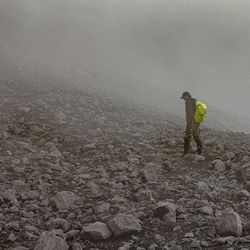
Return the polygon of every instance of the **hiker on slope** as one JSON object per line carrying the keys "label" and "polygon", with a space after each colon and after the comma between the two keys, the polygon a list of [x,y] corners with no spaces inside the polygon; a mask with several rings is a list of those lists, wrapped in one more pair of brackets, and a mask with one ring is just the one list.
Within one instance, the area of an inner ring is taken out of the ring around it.
{"label": "hiker on slope", "polygon": [[[185,102],[186,122],[186,129],[184,137],[184,155],[188,153],[189,153],[190,147],[190,142],[192,138],[192,136],[197,145],[197,152],[200,156],[202,153],[202,142],[200,138],[200,123],[204,121],[206,112],[206,105],[198,101],[194,98],[191,95],[188,91],[183,92],[183,93],[181,97]],[[200,107],[202,108],[200,105],[198,108],[197,104],[199,105],[199,104],[203,105],[203,110],[201,115],[197,114],[197,108],[200,112]]]}

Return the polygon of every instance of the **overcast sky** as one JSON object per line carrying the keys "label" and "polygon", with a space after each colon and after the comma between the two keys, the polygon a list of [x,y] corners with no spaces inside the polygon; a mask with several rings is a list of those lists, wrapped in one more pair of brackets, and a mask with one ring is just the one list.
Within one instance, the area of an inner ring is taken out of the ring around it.
{"label": "overcast sky", "polygon": [[42,68],[49,68],[60,74],[69,74],[76,75],[80,72],[96,72],[108,76],[113,76],[119,89],[124,89],[124,83],[129,81],[127,93],[133,94],[133,90],[152,93],[152,99],[157,99],[157,94],[170,93],[177,98],[183,90],[189,90],[196,96],[213,104],[224,108],[235,113],[246,114],[246,107],[250,107],[250,4],[250,0],[130,0],[13,0],[0,0],[0,53],[1,67],[5,62],[17,66],[34,70]]}

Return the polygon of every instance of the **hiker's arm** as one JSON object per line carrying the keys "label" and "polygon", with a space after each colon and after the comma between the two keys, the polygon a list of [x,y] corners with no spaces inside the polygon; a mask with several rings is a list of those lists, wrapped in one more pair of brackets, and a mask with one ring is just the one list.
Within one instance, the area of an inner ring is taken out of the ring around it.
{"label": "hiker's arm", "polygon": [[188,102],[190,103],[187,103],[186,110],[186,129],[187,131],[191,131],[193,119],[194,119],[195,111],[196,107],[195,106],[192,102]]}
{"label": "hiker's arm", "polygon": [[186,129],[187,131],[191,131],[192,125],[192,121],[193,117],[191,113],[189,113],[188,115],[187,113],[186,122]]}

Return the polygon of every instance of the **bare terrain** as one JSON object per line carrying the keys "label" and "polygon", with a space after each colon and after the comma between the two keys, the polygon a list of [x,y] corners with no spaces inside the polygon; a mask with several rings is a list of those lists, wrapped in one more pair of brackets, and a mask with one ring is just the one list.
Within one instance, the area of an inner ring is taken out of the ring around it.
{"label": "bare terrain", "polygon": [[182,140],[183,126],[175,116],[144,107],[104,93],[65,86],[58,87],[44,84],[13,81],[0,81],[1,132],[0,151],[0,249],[28,250],[107,249],[131,250],[156,249],[168,250],[205,249],[250,249],[249,191],[250,147],[250,136],[243,133],[223,132],[203,128],[203,137],[205,148],[205,157],[196,155],[194,145],[191,154],[182,158]]}

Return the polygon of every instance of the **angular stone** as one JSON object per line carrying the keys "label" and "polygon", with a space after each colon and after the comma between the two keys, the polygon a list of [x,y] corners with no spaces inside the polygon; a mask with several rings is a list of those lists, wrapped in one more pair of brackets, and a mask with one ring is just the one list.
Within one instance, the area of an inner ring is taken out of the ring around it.
{"label": "angular stone", "polygon": [[154,215],[161,218],[162,219],[168,219],[169,222],[175,223],[176,221],[176,205],[170,202],[159,202],[154,210]]}
{"label": "angular stone", "polygon": [[100,205],[95,208],[95,212],[96,214],[100,214],[106,212],[108,212],[110,208],[110,204],[109,203],[105,203],[101,205]]}
{"label": "angular stone", "polygon": [[139,232],[143,229],[142,228],[139,222],[134,216],[125,214],[123,213],[119,213],[115,218],[108,222],[108,225],[111,230],[115,236],[119,236],[125,234],[135,232]]}
{"label": "angular stone", "polygon": [[160,165],[158,165],[154,163],[147,163],[145,167],[143,169],[143,177],[144,177],[146,181],[151,182],[158,182],[160,178],[162,175],[162,166]]}
{"label": "angular stone", "polygon": [[204,215],[208,215],[212,216],[213,215],[213,211],[212,207],[208,206],[203,206],[205,207],[201,207],[199,210],[200,213]]}
{"label": "angular stone", "polygon": [[153,197],[152,192],[151,190],[140,190],[136,195],[137,199],[139,202],[146,201],[154,201]]}
{"label": "angular stone", "polygon": [[240,236],[242,233],[242,224],[240,216],[235,212],[232,209],[228,208],[230,209],[225,209],[225,211],[223,213],[222,217],[217,226],[217,232],[222,236]]}
{"label": "angular stone", "polygon": [[246,190],[242,190],[238,192],[237,195],[238,198],[249,198],[250,197],[250,193]]}
{"label": "angular stone", "polygon": [[72,250],[83,250],[82,246],[78,243],[73,243]]}
{"label": "angular stone", "polygon": [[12,250],[30,250],[28,248],[20,246],[16,247],[11,249]]}
{"label": "angular stone", "polygon": [[60,191],[62,192],[58,192],[54,197],[54,200],[56,208],[59,210],[67,210],[71,208],[73,206],[76,199],[76,198],[75,194],[69,191]]}
{"label": "angular stone", "polygon": [[52,219],[49,223],[49,228],[50,230],[55,229],[62,229],[64,233],[65,232],[68,231],[70,226],[68,221],[64,219],[58,218],[54,219]]}
{"label": "angular stone", "polygon": [[34,249],[35,250],[68,250],[69,248],[69,247],[65,241],[65,240],[51,232],[47,231],[46,231],[42,233]]}
{"label": "angular stone", "polygon": [[209,192],[210,190],[210,188],[206,182],[200,181],[197,183],[197,187],[198,191],[203,192]]}
{"label": "angular stone", "polygon": [[14,242],[17,240],[17,239],[14,233],[10,233],[9,237],[8,238],[9,241]]}
{"label": "angular stone", "polygon": [[84,232],[90,234],[93,240],[104,240],[109,238],[110,236],[111,238],[112,233],[106,224],[101,222],[97,222],[90,224],[82,229],[83,231]]}
{"label": "angular stone", "polygon": [[16,197],[15,192],[14,190],[10,189],[6,190],[2,195],[3,199],[8,201],[12,203],[13,205],[18,206],[19,206],[19,203]]}
{"label": "angular stone", "polygon": [[227,152],[225,155],[228,160],[230,160],[234,158],[235,157],[235,153],[233,152]]}
{"label": "angular stone", "polygon": [[15,222],[11,222],[5,225],[5,228],[11,230],[19,231],[20,226],[19,228],[19,222],[17,221]]}
{"label": "angular stone", "polygon": [[244,225],[244,227],[243,227],[245,231],[250,232],[250,221],[247,221]]}
{"label": "angular stone", "polygon": [[205,157],[201,155],[196,155],[194,160],[197,162],[201,161],[205,161]]}
{"label": "angular stone", "polygon": [[39,198],[39,193],[35,191],[31,190],[25,193],[25,194],[27,197],[27,199],[34,200]]}
{"label": "angular stone", "polygon": [[225,163],[221,160],[219,159],[212,161],[212,165],[213,165],[215,170],[221,172],[225,171],[226,169]]}
{"label": "angular stone", "polygon": [[68,231],[65,235],[65,238],[68,239],[74,238],[76,236],[80,233],[80,230],[70,230],[72,231]]}
{"label": "angular stone", "polygon": [[83,146],[82,150],[85,151],[91,150],[95,150],[96,148],[96,144],[94,143],[90,143],[92,144],[88,144],[84,146]]}

